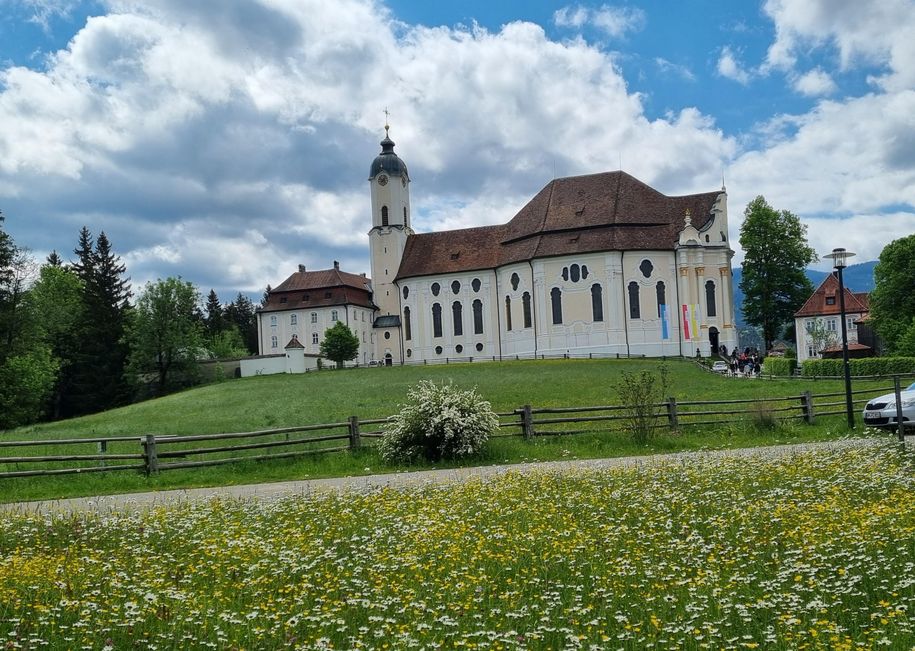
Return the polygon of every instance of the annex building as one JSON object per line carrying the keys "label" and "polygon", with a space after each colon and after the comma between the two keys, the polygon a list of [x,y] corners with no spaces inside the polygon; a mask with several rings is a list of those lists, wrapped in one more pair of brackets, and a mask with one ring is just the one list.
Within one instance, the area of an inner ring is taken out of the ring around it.
{"label": "annex building", "polygon": [[301,342],[308,355],[317,355],[323,331],[342,319],[361,340],[357,364],[375,361],[391,364],[467,359],[571,355],[694,356],[737,346],[728,233],[726,189],[670,198],[622,171],[553,179],[505,224],[441,232],[417,233],[411,227],[410,179],[406,163],[396,153],[386,130],[380,153],[370,165],[371,226],[369,232],[371,277],[343,272],[335,262],[332,269],[309,271],[302,267],[269,293],[266,304],[258,313],[260,355],[282,355],[287,343]]}

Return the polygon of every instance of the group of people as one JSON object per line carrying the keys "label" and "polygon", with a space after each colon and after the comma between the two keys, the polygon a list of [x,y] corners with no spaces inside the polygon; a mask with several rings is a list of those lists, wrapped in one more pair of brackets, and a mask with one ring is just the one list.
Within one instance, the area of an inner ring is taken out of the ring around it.
{"label": "group of people", "polygon": [[761,358],[758,352],[755,348],[747,347],[741,352],[735,347],[729,357],[729,376],[758,377],[761,372]]}

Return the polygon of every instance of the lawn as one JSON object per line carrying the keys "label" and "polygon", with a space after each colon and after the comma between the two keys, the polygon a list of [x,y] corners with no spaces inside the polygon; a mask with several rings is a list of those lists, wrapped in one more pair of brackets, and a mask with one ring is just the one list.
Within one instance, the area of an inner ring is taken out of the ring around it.
{"label": "lawn", "polygon": [[649,462],[638,467],[559,474],[509,475],[457,485],[306,495],[273,502],[213,500],[158,508],[147,512],[43,516],[9,513],[0,522],[0,644],[9,648],[200,648],[397,649],[422,648],[529,649],[840,649],[911,648],[915,642],[915,581],[911,576],[915,536],[914,468],[911,457],[889,442],[865,441],[778,457],[761,452],[753,458],[697,456],[671,463]]}
{"label": "lawn", "polygon": [[[390,416],[405,397],[408,387],[423,379],[450,381],[462,387],[475,387],[499,412],[508,412],[528,403],[536,407],[618,404],[614,387],[623,373],[658,369],[659,360],[554,360],[357,369],[294,375],[277,375],[235,380],[200,387],[158,399],[78,419],[37,425],[0,434],[0,439],[67,439],[91,436],[195,434],[243,431],[342,421],[352,414],[364,419]],[[385,466],[371,448],[355,453],[337,453],[285,461],[246,462],[230,466],[190,470],[171,470],[149,478],[132,471],[38,478],[0,479],[0,502],[59,497],[347,475],[398,470],[399,466]],[[720,426],[686,428],[676,435],[661,435],[648,447],[635,446],[623,433],[588,433],[565,437],[539,437],[532,441],[505,438],[493,440],[482,456],[468,463],[498,463],[578,457],[605,457],[682,450],[762,445],[791,441],[818,440],[845,435],[841,417],[819,419],[815,427],[793,422],[767,429],[756,427],[736,410],[734,418]],[[758,399],[799,395],[803,390],[820,393],[842,391],[842,382],[801,380],[752,380],[721,377],[704,371],[688,360],[670,360],[671,388],[668,393],[681,400]],[[87,449],[64,445],[41,450],[43,454],[87,453]],[[109,452],[139,452],[137,441],[110,445]],[[0,456],[23,454],[23,448],[0,448]],[[27,464],[0,464],[0,470],[25,469]],[[855,389],[876,385],[856,382]]]}

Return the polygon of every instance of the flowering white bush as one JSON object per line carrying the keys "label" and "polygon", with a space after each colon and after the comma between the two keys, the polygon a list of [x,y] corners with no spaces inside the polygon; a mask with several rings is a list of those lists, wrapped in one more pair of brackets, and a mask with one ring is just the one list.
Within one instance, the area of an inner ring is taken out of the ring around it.
{"label": "flowering white bush", "polygon": [[438,385],[425,379],[409,390],[407,403],[401,406],[401,411],[388,419],[379,448],[381,456],[387,462],[412,461],[421,457],[432,461],[465,457],[479,453],[494,430],[499,427],[498,418],[492,410],[489,402],[484,400],[473,390],[461,390],[449,383]]}

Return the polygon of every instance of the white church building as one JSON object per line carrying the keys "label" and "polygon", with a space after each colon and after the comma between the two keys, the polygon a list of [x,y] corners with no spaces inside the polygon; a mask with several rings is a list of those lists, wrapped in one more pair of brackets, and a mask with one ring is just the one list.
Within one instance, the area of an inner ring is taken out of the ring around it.
{"label": "white church building", "polygon": [[287,342],[301,342],[309,355],[317,355],[324,330],[343,319],[361,341],[356,363],[415,363],[474,358],[506,358],[561,355],[692,356],[737,346],[734,310],[726,190],[670,198],[622,171],[553,179],[506,224],[417,234],[411,228],[410,177],[405,163],[396,153],[386,130],[381,152],[372,162],[369,177],[372,215],[370,232],[371,278],[334,269],[309,271],[302,267],[271,292],[258,314],[260,355],[282,354]]}

